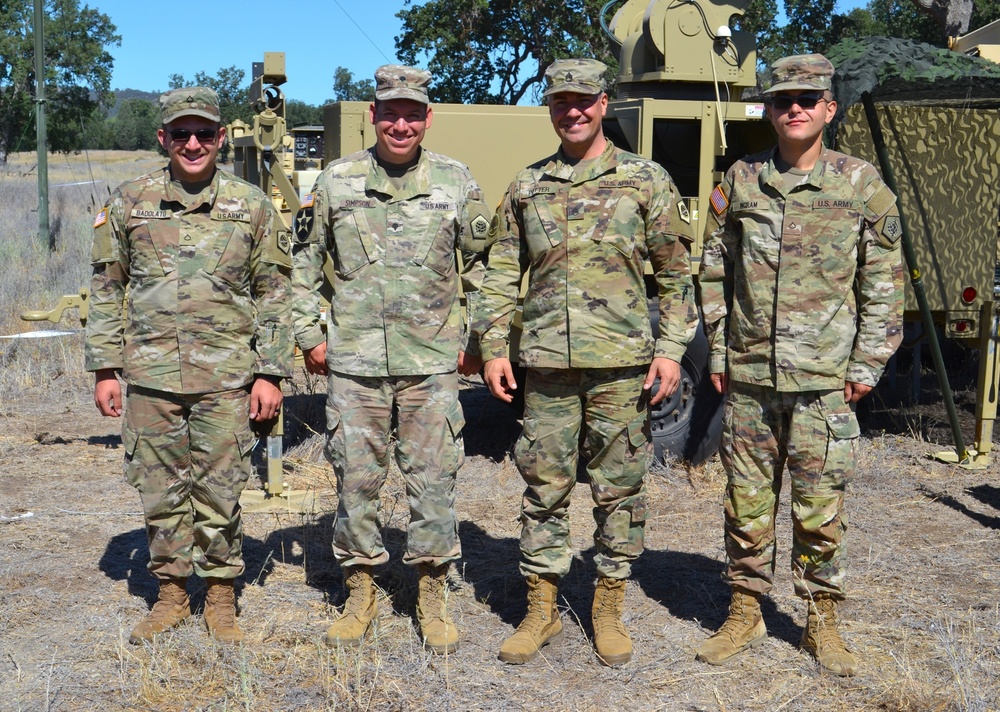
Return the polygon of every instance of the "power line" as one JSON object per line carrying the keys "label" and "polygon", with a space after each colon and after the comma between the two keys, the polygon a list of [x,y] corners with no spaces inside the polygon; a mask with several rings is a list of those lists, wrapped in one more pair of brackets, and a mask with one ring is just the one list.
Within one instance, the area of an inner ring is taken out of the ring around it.
{"label": "power line", "polygon": [[348,18],[358,29],[361,33],[369,42],[386,60],[386,61],[391,63],[393,60],[386,56],[379,46],[370,38],[361,26],[353,18],[341,4],[338,0],[334,0],[334,2]]}

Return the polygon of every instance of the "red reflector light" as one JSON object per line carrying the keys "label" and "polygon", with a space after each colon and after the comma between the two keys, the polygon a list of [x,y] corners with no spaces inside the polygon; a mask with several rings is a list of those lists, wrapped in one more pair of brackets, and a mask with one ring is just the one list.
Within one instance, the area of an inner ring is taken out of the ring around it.
{"label": "red reflector light", "polygon": [[964,333],[970,329],[970,321],[961,320],[954,323],[954,330],[959,333]]}
{"label": "red reflector light", "polygon": [[976,300],[977,294],[977,290],[973,287],[970,286],[963,289],[962,294],[962,301],[967,304],[971,303]]}

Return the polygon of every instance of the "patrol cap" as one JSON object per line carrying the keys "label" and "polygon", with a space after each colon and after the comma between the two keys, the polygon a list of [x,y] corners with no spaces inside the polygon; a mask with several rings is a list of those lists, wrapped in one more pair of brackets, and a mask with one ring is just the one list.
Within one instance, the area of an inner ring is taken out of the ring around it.
{"label": "patrol cap", "polygon": [[198,86],[174,89],[162,94],[159,98],[162,120],[164,125],[184,116],[199,116],[221,124],[221,115],[218,95],[212,88]]}
{"label": "patrol cap", "polygon": [[407,99],[425,104],[429,103],[427,87],[431,80],[431,75],[427,70],[401,65],[390,64],[381,66],[375,72],[376,89],[375,96],[376,100]]}
{"label": "patrol cap", "polygon": [[556,60],[546,69],[544,76],[545,89],[543,93],[543,98],[561,92],[572,92],[581,94],[592,95],[604,92],[606,88],[606,84],[604,76],[608,68],[605,64],[595,59],[579,58]]}
{"label": "patrol cap", "polygon": [[764,93],[768,94],[781,91],[796,90],[831,90],[834,67],[828,59],[821,54],[808,54],[785,57],[774,62],[770,67],[772,84]]}

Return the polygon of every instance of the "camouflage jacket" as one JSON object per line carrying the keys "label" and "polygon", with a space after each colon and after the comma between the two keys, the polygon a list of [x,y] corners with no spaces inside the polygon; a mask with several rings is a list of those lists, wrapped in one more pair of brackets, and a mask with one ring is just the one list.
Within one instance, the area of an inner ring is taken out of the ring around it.
{"label": "camouflage jacket", "polygon": [[[289,378],[294,364],[289,302],[290,284],[290,236],[261,190],[218,170],[212,182],[195,200],[186,194],[165,168],[119,186],[95,221],[90,313],[86,328],[86,370],[121,369],[128,384],[175,393],[205,393],[244,387],[258,374]],[[126,288],[128,307],[122,318]]]}
{"label": "camouflage jacket", "polygon": [[701,301],[710,350],[710,371],[716,373],[726,372],[735,381],[774,387],[779,391],[842,389],[846,380],[873,386],[902,338],[903,275],[899,240],[901,233],[895,197],[869,163],[826,149],[805,181],[789,191],[774,164],[775,149],[743,159],[734,164],[712,196],[700,276]]}
{"label": "camouflage jacket", "polygon": [[327,317],[327,365],[333,371],[358,376],[381,377],[445,373],[456,370],[459,350],[464,348],[458,292],[459,275],[455,249],[460,249],[466,268],[477,260],[486,243],[490,213],[482,198],[480,188],[464,164],[423,149],[415,171],[408,174],[403,188],[397,192],[370,149],[341,159],[325,167],[298,215],[293,258],[293,315],[296,340],[305,351],[322,343],[320,292],[327,253],[332,257],[333,268],[331,305]]}
{"label": "camouflage jacket", "polygon": [[[505,194],[491,228],[488,266],[476,308],[472,337],[480,339],[484,360],[508,355],[509,331],[523,274],[531,269],[524,307],[518,361],[526,367],[569,368],[612,368],[649,364],[654,356],[680,360],[698,325],[688,251],[691,240],[690,217],[668,174],[654,162],[616,148],[609,140],[604,153],[577,173],[561,151],[519,173]],[[644,281],[644,264],[650,261],[659,296],[660,336],[653,342]]]}

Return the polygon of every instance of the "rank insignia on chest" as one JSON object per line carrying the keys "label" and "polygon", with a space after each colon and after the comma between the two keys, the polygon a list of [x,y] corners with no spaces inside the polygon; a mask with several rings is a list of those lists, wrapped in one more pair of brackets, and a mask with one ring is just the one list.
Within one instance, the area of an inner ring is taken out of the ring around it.
{"label": "rank insignia on chest", "polygon": [[729,205],[729,201],[727,197],[720,186],[716,186],[710,197],[710,203],[713,211],[718,218],[720,216],[725,212]]}
{"label": "rank insignia on chest", "polygon": [[677,203],[677,207],[679,216],[682,221],[690,225],[691,218],[689,210],[686,203],[680,198]]}
{"label": "rank insignia on chest", "polygon": [[309,193],[304,196],[302,200],[301,208],[308,208],[313,207],[314,201],[314,193]]}
{"label": "rank insignia on chest", "polygon": [[107,222],[108,214],[108,209],[104,207],[97,215],[94,222],[93,227],[97,228],[103,225]]}

